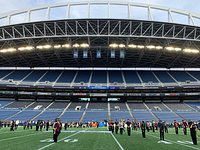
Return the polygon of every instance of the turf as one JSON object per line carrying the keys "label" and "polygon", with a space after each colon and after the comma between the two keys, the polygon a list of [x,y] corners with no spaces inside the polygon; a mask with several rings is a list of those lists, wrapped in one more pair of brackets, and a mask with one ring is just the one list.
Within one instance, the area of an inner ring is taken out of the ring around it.
{"label": "turf", "polygon": [[[92,128],[88,129],[70,129],[66,130],[72,132],[62,132],[59,137],[59,142],[55,144],[46,139],[52,139],[52,132],[47,132],[43,131],[43,132],[32,130],[24,130],[20,128],[16,131],[13,132],[9,131],[9,128],[2,128],[0,131],[0,149],[7,150],[43,150],[41,149],[50,150],[56,149],[59,150],[86,150],[90,149],[95,150],[123,150],[121,149],[130,150],[179,150],[190,150],[188,149],[195,150],[200,150],[200,134],[198,130],[198,145],[194,145],[191,143],[191,138],[188,129],[188,136],[183,135],[182,131],[183,130],[179,129],[179,135],[174,134],[174,129],[169,129],[169,133],[165,134],[165,139],[168,143],[167,144],[163,143],[159,143],[159,133],[157,130],[154,134],[152,131],[146,134],[146,139],[142,138],[141,132],[140,130],[136,131],[132,131],[130,138],[125,131],[123,135],[98,132],[101,131],[107,131],[107,128],[100,128],[96,129]],[[87,131],[94,131],[92,133]],[[47,141],[41,141],[45,139]]]}

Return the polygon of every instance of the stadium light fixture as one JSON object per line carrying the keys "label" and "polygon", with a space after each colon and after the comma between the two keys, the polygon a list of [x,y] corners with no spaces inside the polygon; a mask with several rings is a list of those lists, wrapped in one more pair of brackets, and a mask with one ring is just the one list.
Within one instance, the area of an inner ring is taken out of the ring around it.
{"label": "stadium light fixture", "polygon": [[72,46],[75,48],[79,48],[81,46],[77,43]]}
{"label": "stadium light fixture", "polygon": [[53,46],[56,50],[57,49],[61,48],[61,45],[55,45]]}
{"label": "stadium light fixture", "polygon": [[69,44],[65,44],[61,46],[64,48],[70,48],[72,46]]}
{"label": "stadium light fixture", "polygon": [[170,51],[174,51],[174,47],[165,47],[166,50]]}
{"label": "stadium light fixture", "polygon": [[157,47],[153,45],[149,45],[145,47],[147,47],[147,49],[155,49]]}
{"label": "stadium light fixture", "polygon": [[146,48],[145,47],[144,45],[137,45],[137,48],[142,49]]}
{"label": "stadium light fixture", "polygon": [[29,51],[34,49],[34,47],[32,46],[28,46],[24,47],[19,47],[18,50],[21,51]]}
{"label": "stadium light fixture", "polygon": [[49,49],[53,46],[49,45],[40,45],[35,47],[38,49]]}
{"label": "stadium light fixture", "polygon": [[128,47],[131,48],[137,48],[137,45],[131,44],[129,44]]}
{"label": "stadium light fixture", "polygon": [[115,43],[111,44],[108,46],[111,48],[117,48],[119,45]]}
{"label": "stadium light fixture", "polygon": [[183,52],[188,53],[195,53],[195,54],[199,53],[199,50],[195,49],[191,49],[185,48],[187,49],[183,49]]}
{"label": "stadium light fixture", "polygon": [[44,45],[43,48],[45,49],[49,49],[53,46],[49,45]]}
{"label": "stadium light fixture", "polygon": [[119,48],[124,48],[127,47],[123,44],[119,44]]}
{"label": "stadium light fixture", "polygon": [[173,49],[176,51],[182,51],[182,49],[177,47]]}
{"label": "stadium light fixture", "polygon": [[9,49],[4,49],[0,50],[1,53],[14,52],[17,50],[14,48],[7,48]]}
{"label": "stadium light fixture", "polygon": [[164,48],[161,46],[156,46],[155,49],[160,50]]}
{"label": "stadium light fixture", "polygon": [[79,46],[82,48],[88,48],[89,46],[90,45],[86,43],[83,43]]}
{"label": "stadium light fixture", "polygon": [[43,49],[43,46],[41,45],[35,47],[38,49]]}

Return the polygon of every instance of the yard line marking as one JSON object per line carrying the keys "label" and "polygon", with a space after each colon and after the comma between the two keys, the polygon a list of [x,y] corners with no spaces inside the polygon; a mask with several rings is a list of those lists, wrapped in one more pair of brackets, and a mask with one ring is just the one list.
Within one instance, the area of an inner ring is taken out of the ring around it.
{"label": "yard line marking", "polygon": [[112,136],[120,148],[121,150],[125,150],[124,149],[119,142],[111,132],[111,134]]}
{"label": "yard line marking", "polygon": [[[57,142],[60,142],[66,139],[76,135],[77,134],[81,132],[77,132],[73,134],[64,138],[61,139]],[[38,150],[42,150],[46,148],[55,144],[56,143],[52,143],[50,144],[49,144],[43,147],[38,149]]]}
{"label": "yard line marking", "polygon": [[[195,147],[183,144],[170,140],[166,139],[166,141],[167,141],[180,145],[194,149],[199,150],[200,150],[200,148]],[[155,138],[158,138],[159,140],[159,137],[149,134],[146,134]]]}
{"label": "yard line marking", "polygon": [[19,131],[15,131],[17,130],[13,131],[0,132],[0,136],[1,134],[12,133],[17,133],[29,131],[33,131],[35,130],[31,130]]}
{"label": "yard line marking", "polygon": [[42,134],[40,133],[33,133],[35,134],[31,134],[22,136],[13,137],[11,138],[1,139],[0,142],[10,140],[21,138],[30,136],[35,135]]}

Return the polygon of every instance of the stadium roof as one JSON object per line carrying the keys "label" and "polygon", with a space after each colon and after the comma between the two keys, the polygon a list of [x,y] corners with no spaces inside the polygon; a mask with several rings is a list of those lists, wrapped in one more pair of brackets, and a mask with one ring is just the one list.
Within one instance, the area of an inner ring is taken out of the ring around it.
{"label": "stadium roof", "polygon": [[7,25],[40,21],[58,20],[69,19],[129,19],[140,20],[157,21],[183,24],[200,26],[200,15],[193,13],[181,10],[173,9],[165,7],[154,5],[150,5],[146,4],[129,2],[119,1],[96,0],[94,1],[90,1],[70,2],[58,4],[42,6],[30,9],[24,10],[15,11],[10,13],[0,14],[0,26]]}
{"label": "stadium roof", "polygon": [[73,2],[49,6],[44,6],[28,10],[24,10],[2,15],[0,17],[0,67],[91,67],[158,67],[160,68],[189,67],[199,68],[200,64],[199,60],[200,46],[199,42],[200,40],[200,15],[178,10],[158,6],[126,2],[118,2],[97,1],[93,2],[85,1]]}

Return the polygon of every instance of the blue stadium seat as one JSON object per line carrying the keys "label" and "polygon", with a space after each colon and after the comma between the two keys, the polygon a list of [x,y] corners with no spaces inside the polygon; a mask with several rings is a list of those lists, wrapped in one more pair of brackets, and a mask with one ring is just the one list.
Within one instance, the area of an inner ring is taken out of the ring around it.
{"label": "blue stadium seat", "polygon": [[169,74],[168,75],[166,71],[153,71],[160,81],[164,83],[175,83],[175,80],[172,78],[171,77]]}
{"label": "blue stadium seat", "polygon": [[91,83],[107,83],[107,71],[103,70],[99,71],[100,70],[94,70],[93,73],[91,81]]}
{"label": "blue stadium seat", "polygon": [[120,83],[124,83],[122,76],[121,71],[109,71],[109,83],[115,83],[113,82]]}
{"label": "blue stadium seat", "polygon": [[141,82],[138,77],[136,71],[123,71],[123,72],[125,79],[126,83],[130,83],[141,84]]}
{"label": "blue stadium seat", "polygon": [[143,82],[146,83],[152,82],[153,83],[158,83],[159,82],[156,78],[151,71],[138,71],[139,74]]}

